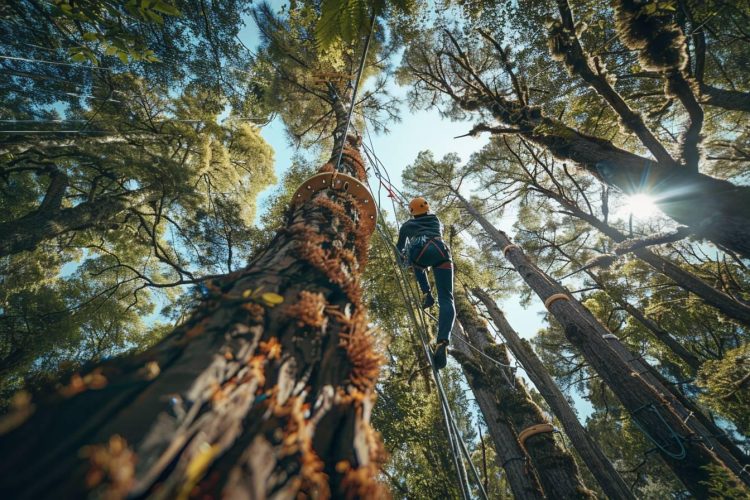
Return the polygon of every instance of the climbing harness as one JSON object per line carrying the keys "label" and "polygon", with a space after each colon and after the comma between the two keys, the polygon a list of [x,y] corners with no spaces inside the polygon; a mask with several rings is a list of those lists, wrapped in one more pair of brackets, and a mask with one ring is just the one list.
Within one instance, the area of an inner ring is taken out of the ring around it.
{"label": "climbing harness", "polygon": [[[453,262],[448,249],[439,237],[418,236],[412,240],[411,237],[405,253],[410,256],[410,260],[415,266],[419,268],[436,267],[441,268],[444,264]],[[422,264],[422,258],[430,247],[437,250],[440,255],[440,259],[432,263]],[[419,250],[416,256],[412,254]]]}

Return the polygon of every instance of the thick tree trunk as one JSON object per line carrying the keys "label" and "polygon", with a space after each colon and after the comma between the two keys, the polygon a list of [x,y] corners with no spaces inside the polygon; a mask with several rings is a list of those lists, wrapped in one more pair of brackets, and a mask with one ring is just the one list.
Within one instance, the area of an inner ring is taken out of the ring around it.
{"label": "thick tree trunk", "polygon": [[702,102],[709,105],[720,107],[726,109],[746,112],[750,112],[750,92],[744,92],[740,91],[723,89],[709,85],[701,84],[700,87]]}
{"label": "thick tree trunk", "polygon": [[[508,367],[497,365],[492,359],[506,366],[509,362],[505,349],[492,342],[483,320],[479,318],[464,294],[459,292],[456,297],[457,317],[466,336],[458,338],[454,345],[459,348],[467,348],[466,342],[485,355],[475,355],[471,349],[465,349],[458,358],[462,365],[472,386],[492,391],[501,418],[510,425],[517,439],[522,431],[534,425],[546,423],[546,420],[538,406],[532,401],[523,384]],[[525,443],[519,443],[526,452],[535,469],[546,497],[553,499],[576,499],[593,498],[592,492],[585,487],[576,463],[572,455],[558,445],[551,433],[541,433],[528,437]]]}
{"label": "thick tree trunk", "polygon": [[459,102],[465,109],[474,110],[480,107],[488,111],[501,122],[516,127],[520,136],[546,149],[558,158],[574,162],[605,183],[615,187],[627,194],[645,192],[654,196],[663,212],[674,220],[691,228],[699,235],[746,258],[750,258],[750,187],[737,185],[677,166],[654,161],[618,148],[609,141],[583,134],[559,121],[543,116],[538,110],[493,96],[484,96]]}
{"label": "thick tree trunk", "polygon": [[591,313],[571,296],[569,292],[536,267],[508,237],[489,223],[461,194],[455,193],[466,209],[499,247],[524,280],[546,304],[549,311],[561,325],[569,342],[579,350],[594,371],[600,375],[647,437],[656,444],[662,458],[691,493],[699,497],[710,495],[708,466],[720,466],[746,483],[750,483],[750,476],[743,467],[692,414],[650,373],[646,364],[627,350],[612,333],[598,323]]}
{"label": "thick tree trunk", "polygon": [[475,289],[471,292],[483,303],[499,332],[505,339],[511,351],[521,364],[531,380],[564,428],[565,432],[583,461],[599,484],[603,492],[611,499],[631,499],[635,498],[625,482],[596,442],[590,436],[578,419],[574,411],[529,344],[520,338],[516,332],[507,321],[502,312],[491,298],[483,290]]}
{"label": "thick tree trunk", "polygon": [[[48,400],[17,405],[16,411],[2,420],[0,443],[0,495],[4,498],[80,498],[84,497],[215,498],[376,497],[384,494],[375,478],[382,456],[380,440],[368,424],[380,362],[360,297],[359,277],[364,265],[374,221],[361,217],[361,203],[343,191],[325,190],[290,211],[287,225],[245,269],[208,284],[210,295],[186,322],[155,347],[140,355],[107,363],[73,379]],[[366,176],[358,153],[350,148],[341,164],[362,180]]]}
{"label": "thick tree trunk", "polygon": [[[740,303],[727,294],[713,287],[695,275],[686,271],[677,265],[645,248],[641,248],[633,251],[636,256],[658,271],[671,279],[679,286],[685,290],[693,293],[704,300],[708,304],[714,307],[730,318],[737,320],[745,325],[750,327],[750,306]],[[627,238],[623,233],[592,215],[582,210],[578,206],[548,190],[540,191],[556,200],[572,215],[586,222],[617,243],[624,242]]]}
{"label": "thick tree trunk", "polygon": [[[504,470],[508,484],[516,500],[531,500],[544,498],[535,469],[527,464],[527,458],[518,441],[517,435],[512,426],[501,412],[501,407],[489,385],[482,382],[487,376],[476,363],[472,352],[462,341],[453,342],[454,348],[452,353],[462,366],[465,374],[486,424],[496,452],[497,465]],[[459,336],[466,338],[465,334],[460,322],[455,322],[452,333],[454,337]]]}
{"label": "thick tree trunk", "polygon": [[0,233],[2,237],[0,241],[0,257],[34,249],[42,242],[48,241],[73,231],[79,231],[93,228],[112,221],[114,217],[128,209],[144,203],[156,197],[154,193],[147,191],[134,191],[122,195],[105,197],[89,202],[85,202],[70,208],[60,209],[40,209],[18,219],[0,224]]}

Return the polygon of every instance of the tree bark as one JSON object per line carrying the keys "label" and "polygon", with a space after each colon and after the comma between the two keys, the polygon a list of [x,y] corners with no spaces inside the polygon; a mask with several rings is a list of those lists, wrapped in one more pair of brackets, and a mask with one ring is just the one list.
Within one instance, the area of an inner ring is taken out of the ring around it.
{"label": "tree bark", "polygon": [[[246,268],[207,284],[210,293],[187,322],[152,349],[130,358],[111,361],[78,376],[48,399],[20,405],[0,422],[0,494],[5,498],[137,497],[142,498],[236,498],[355,497],[376,498],[385,494],[375,478],[383,455],[379,438],[369,424],[380,360],[361,300],[360,279],[375,221],[362,217],[361,203],[343,191],[325,190],[289,211],[287,224]],[[349,148],[341,165],[362,180],[366,175],[358,153]]]}
{"label": "tree bark", "polygon": [[599,60],[595,61],[584,49],[576,33],[576,26],[568,0],[556,0],[562,23],[558,26],[553,26],[549,37],[553,43],[551,51],[554,58],[563,60],[569,71],[579,77],[599,94],[619,116],[623,125],[637,136],[641,142],[652,154],[658,162],[668,165],[677,166],[677,162],[673,159],[664,146],[649,129],[640,113],[633,111],[627,103],[614,88],[608,79],[607,71],[599,66]]}
{"label": "tree bark", "polygon": [[709,105],[737,111],[750,112],[750,93],[741,91],[723,89],[705,84],[701,84],[700,89],[703,103]]}
{"label": "tree bark", "polygon": [[49,212],[57,210],[60,208],[66,191],[69,184],[69,179],[67,174],[61,170],[55,167],[54,167],[49,170],[50,179],[50,183],[38,210],[41,213]]}
{"label": "tree bark", "polygon": [[34,249],[42,242],[48,241],[73,231],[79,231],[94,228],[106,223],[111,222],[114,217],[130,208],[135,207],[155,198],[154,192],[142,190],[130,192],[120,195],[103,197],[89,202],[85,202],[69,208],[61,209],[56,209],[52,206],[44,205],[37,210],[18,219],[0,224],[0,232],[3,236],[0,242],[0,257]]}
{"label": "tree bark", "polygon": [[[543,499],[544,497],[535,469],[527,464],[527,458],[518,441],[517,435],[512,426],[501,413],[499,404],[488,384],[483,384],[480,379],[487,376],[482,374],[478,377],[472,373],[481,370],[479,366],[475,364],[474,357],[469,348],[460,341],[454,343],[453,356],[458,360],[462,367],[487,426],[496,452],[497,465],[504,470],[508,484],[515,499],[524,500]],[[466,336],[460,322],[456,322],[452,331],[453,336]]]}
{"label": "tree bark", "polygon": [[[529,105],[521,95],[514,99],[501,92],[491,90],[496,86],[491,82],[482,80],[486,67],[479,71],[472,66],[472,61],[449,31],[445,31],[446,41],[432,52],[416,49],[413,54],[407,53],[405,64],[428,91],[441,93],[451,98],[460,107],[468,111],[481,111],[497,120],[501,127],[481,126],[471,132],[486,131],[499,135],[517,135],[544,148],[558,158],[576,163],[599,180],[628,194],[645,192],[654,196],[662,211],[674,220],[693,229],[694,233],[746,258],[750,257],[750,186],[736,185],[728,181],[701,174],[698,170],[697,148],[702,112],[681,72],[665,74],[674,89],[691,118],[683,146],[687,157],[686,166],[673,161],[664,148],[655,141],[623,100],[615,96],[601,74],[590,74],[588,80],[621,116],[627,127],[635,131],[657,160],[644,157],[618,147],[609,140],[583,133],[560,120],[545,115],[539,107]],[[564,40],[561,50],[565,52],[569,37],[575,33],[575,26],[570,34],[564,29],[557,30]],[[578,63],[578,70],[585,72],[586,66]],[[556,36],[551,42],[559,44],[561,37]],[[572,23],[572,16],[567,16],[568,24]]]}
{"label": "tree bark", "polygon": [[505,339],[508,347],[521,364],[531,380],[561,424],[576,450],[608,498],[615,499],[631,499],[635,498],[625,482],[595,441],[589,435],[570,406],[567,399],[558,387],[528,343],[520,338],[492,299],[483,290],[474,288],[472,292],[484,305],[498,330]]}
{"label": "tree bark", "polygon": [[465,209],[482,227],[503,252],[522,278],[543,301],[549,301],[547,308],[561,325],[569,342],[578,349],[592,368],[610,388],[648,439],[660,444],[657,448],[662,458],[689,491],[700,498],[710,495],[708,466],[720,466],[739,479],[750,485],[750,476],[736,458],[720,444],[710,432],[649,371],[648,365],[628,351],[615,336],[599,323],[588,310],[572,297],[570,293],[533,264],[517,246],[503,233],[490,224],[464,197],[455,192]]}
{"label": "tree bark", "polygon": [[[516,439],[522,431],[534,425],[547,423],[539,407],[532,401],[523,384],[508,367],[497,365],[491,358],[507,366],[509,362],[505,349],[491,341],[485,325],[462,292],[456,296],[457,317],[465,335],[458,338],[454,345],[463,350],[457,358],[462,365],[472,386],[491,391],[494,396],[494,401],[501,418],[509,424]],[[536,471],[546,498],[555,499],[579,499],[594,498],[593,493],[587,489],[581,477],[576,463],[572,455],[558,445],[551,433],[541,433],[529,437],[525,443],[519,443],[528,456]],[[474,354],[468,347],[467,342],[484,355]]]}

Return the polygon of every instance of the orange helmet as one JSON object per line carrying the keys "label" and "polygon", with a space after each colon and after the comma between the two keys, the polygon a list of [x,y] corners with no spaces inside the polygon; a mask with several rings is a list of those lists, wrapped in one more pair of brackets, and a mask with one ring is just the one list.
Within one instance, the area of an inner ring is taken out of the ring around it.
{"label": "orange helmet", "polygon": [[412,216],[416,216],[426,214],[429,210],[429,205],[427,201],[422,197],[417,197],[412,200],[409,204],[409,209]]}

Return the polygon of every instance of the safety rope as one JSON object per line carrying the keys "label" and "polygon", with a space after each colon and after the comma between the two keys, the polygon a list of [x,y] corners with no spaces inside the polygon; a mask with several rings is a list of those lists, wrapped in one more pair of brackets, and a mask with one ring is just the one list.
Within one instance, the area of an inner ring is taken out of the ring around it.
{"label": "safety rope", "polygon": [[[423,311],[415,306],[416,300],[416,293],[404,270],[395,261],[395,254],[396,250],[392,235],[386,235],[382,228],[378,226],[378,233],[382,240],[391,247],[394,252],[391,263],[397,268],[400,279],[396,279],[398,287],[421,342],[423,350],[431,368],[436,385],[449,443],[451,448],[452,457],[457,470],[463,498],[467,500],[471,499],[471,491],[468,481],[467,473],[461,456],[468,462],[482,499],[488,498],[482,484],[481,480],[462,439],[448,402],[447,396],[437,369],[434,365],[428,339],[427,325]],[[390,231],[386,225],[385,229]]]}
{"label": "safety rope", "polygon": [[[397,270],[397,275],[401,278],[396,280],[399,291],[402,296],[411,320],[417,332],[435,381],[453,460],[458,474],[462,497],[466,500],[471,499],[471,491],[465,466],[461,456],[468,463],[480,497],[484,499],[488,498],[479,474],[471,459],[470,454],[462,438],[449,404],[447,396],[438,371],[433,362],[427,331],[427,324],[423,310],[415,306],[417,302],[417,295],[412,283],[407,277],[405,271],[396,261],[397,250],[393,242],[393,237],[388,226],[379,222],[384,220],[381,213],[377,227],[378,235],[393,251],[391,263]],[[378,171],[377,163],[371,162]],[[391,200],[395,204],[395,198]]]}
{"label": "safety rope", "polygon": [[[484,500],[488,498],[482,481],[461,435],[452,412],[438,369],[435,367],[429,345],[429,337],[426,316],[434,317],[418,306],[418,295],[414,288],[413,280],[408,278],[404,268],[397,263],[398,251],[393,242],[395,238],[388,225],[384,223],[385,217],[380,213],[376,227],[379,237],[392,250],[391,265],[397,269],[397,286],[407,308],[408,314],[417,332],[436,385],[453,461],[458,474],[462,497],[466,500],[471,499],[472,495],[464,460],[468,463],[480,497]],[[379,181],[377,193],[378,211],[381,206],[381,188],[385,188],[392,205],[394,216],[398,224],[398,212],[395,203],[399,203],[402,207],[406,205],[406,197],[391,181],[388,171],[375,153],[369,131],[365,130],[372,147],[367,146],[363,141],[364,151],[369,163],[373,168],[375,176]]]}
{"label": "safety rope", "polygon": [[[365,65],[376,18],[375,14],[373,13],[369,30],[366,38],[365,45],[359,66],[352,94],[351,103],[349,107],[346,125],[343,135],[342,140],[345,141],[350,127],[352,117],[356,102],[357,93]],[[335,172],[338,171],[343,154],[344,147],[342,141],[342,146],[338,153],[338,157],[335,166]]]}

